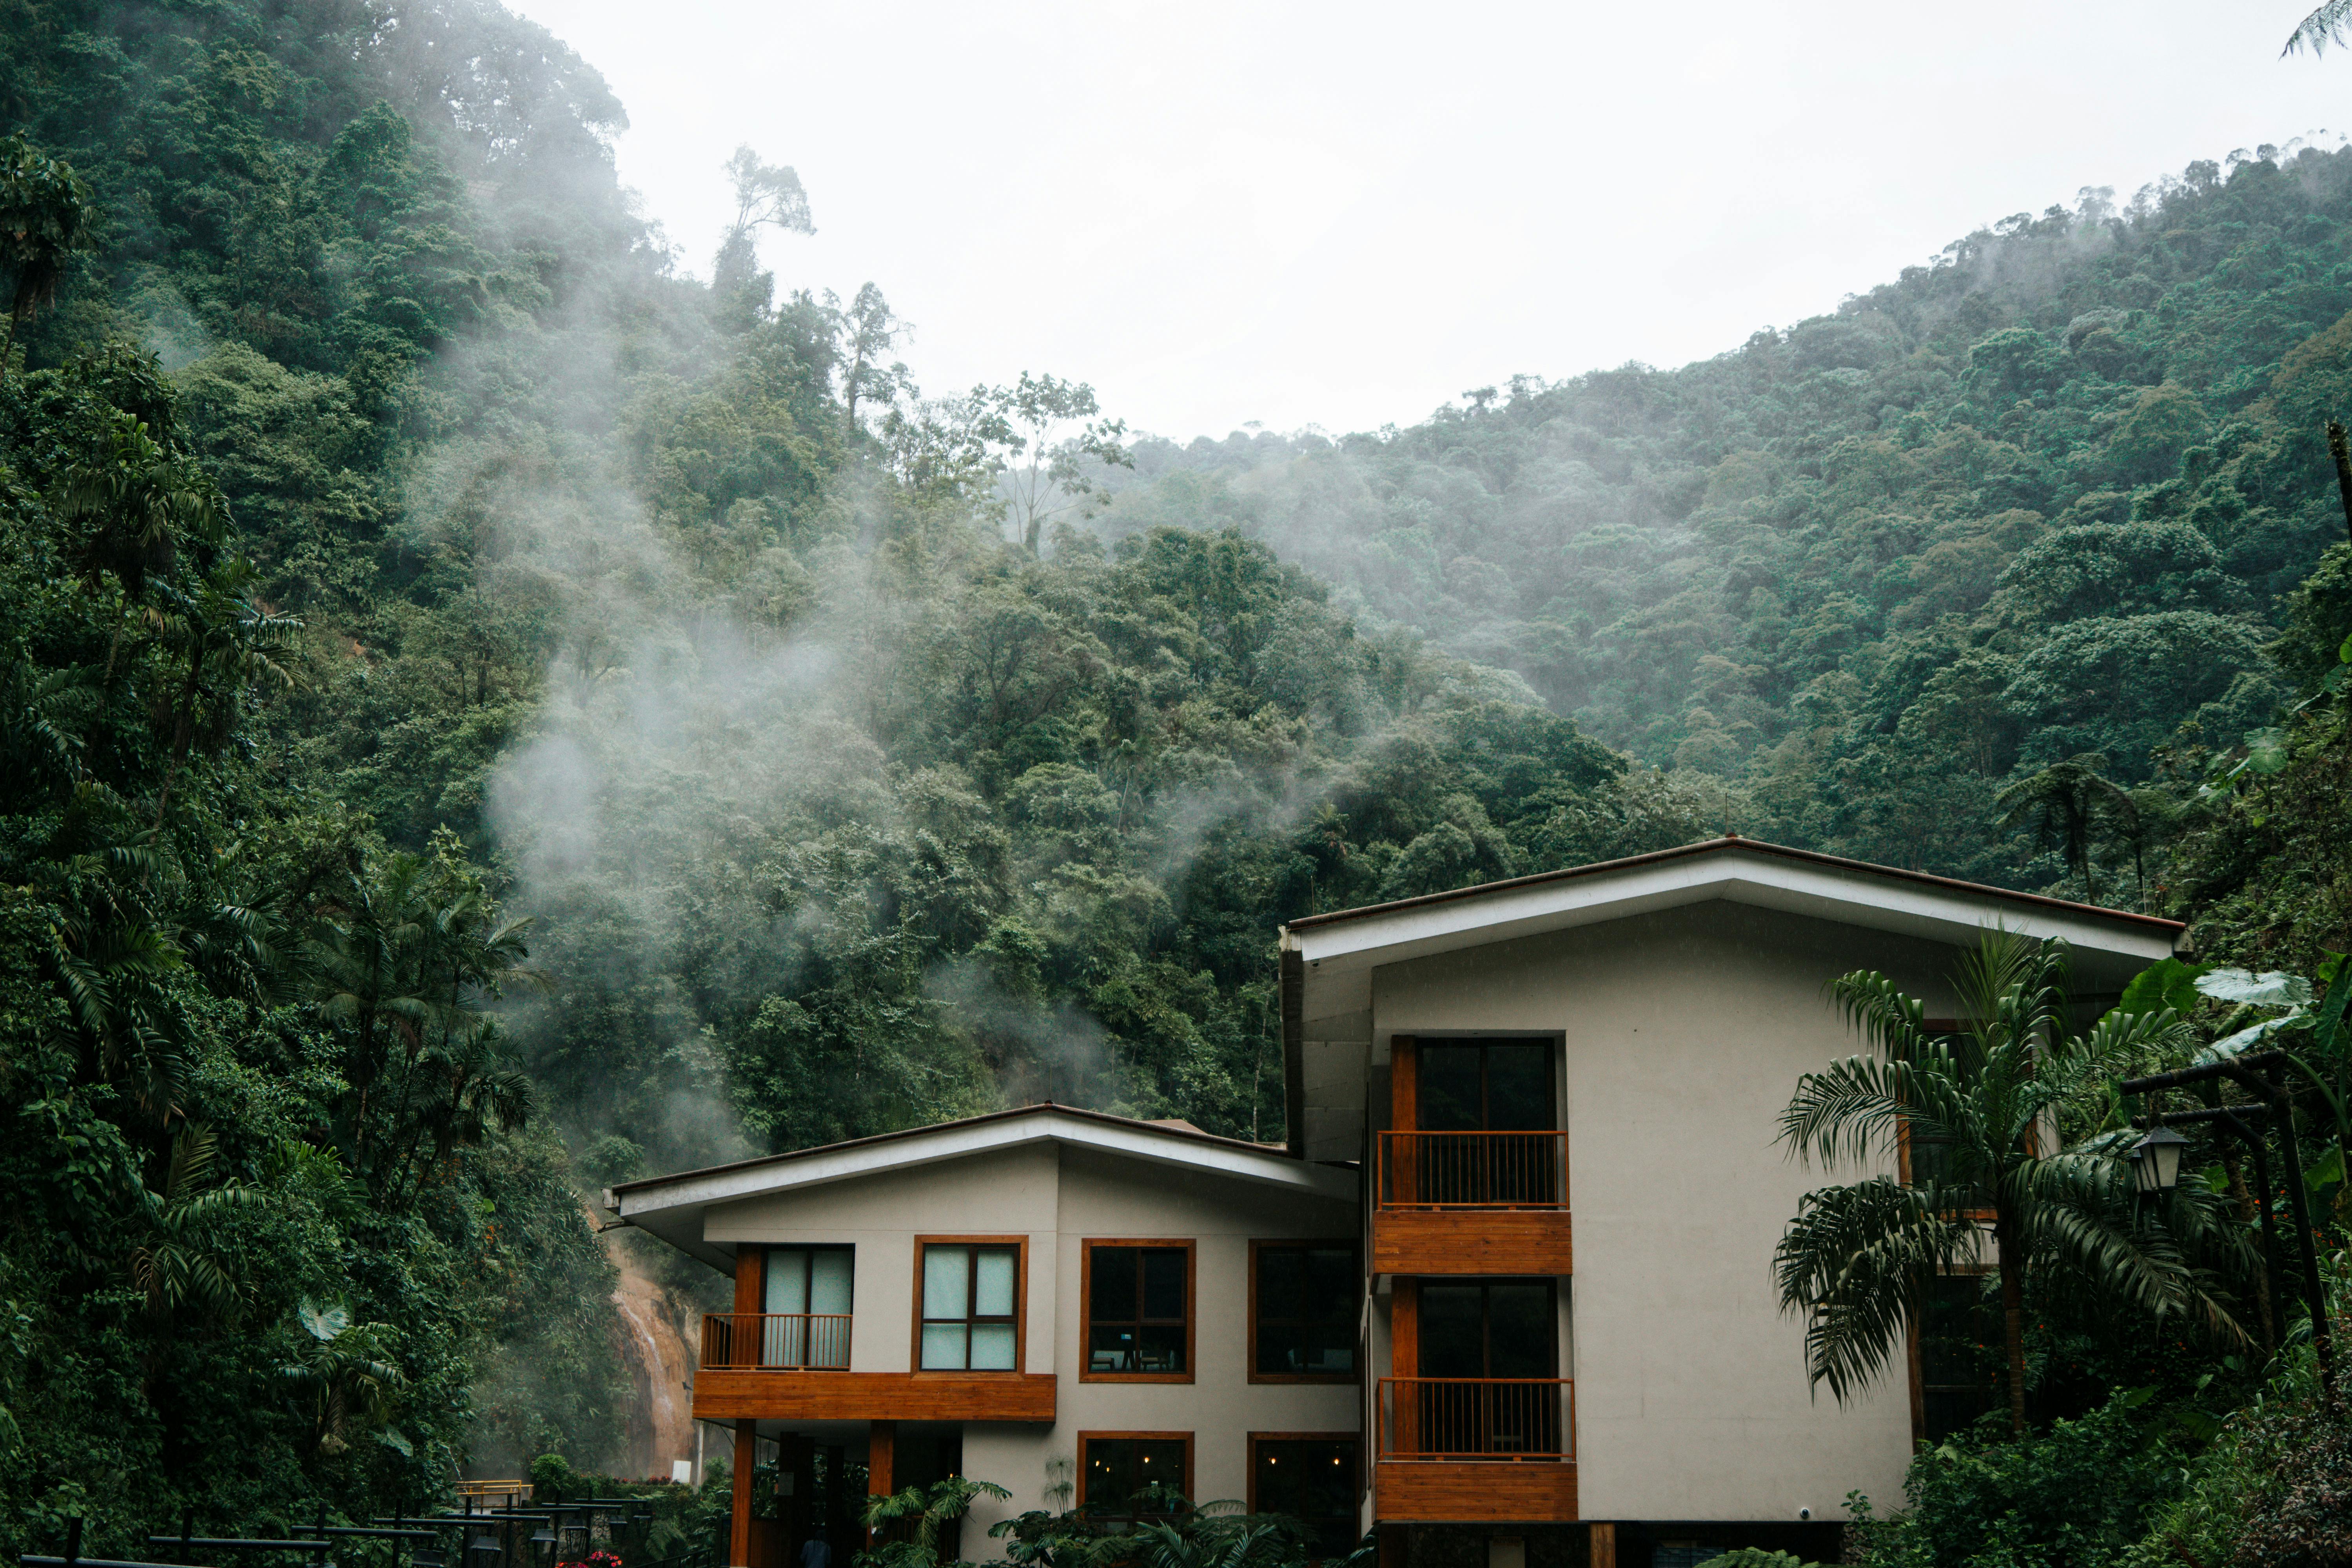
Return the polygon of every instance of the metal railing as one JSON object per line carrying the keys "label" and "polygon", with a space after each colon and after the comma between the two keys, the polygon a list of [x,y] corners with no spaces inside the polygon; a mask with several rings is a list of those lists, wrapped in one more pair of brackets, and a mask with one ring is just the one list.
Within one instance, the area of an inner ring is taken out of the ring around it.
{"label": "metal railing", "polygon": [[850,1367],[851,1314],[705,1314],[699,1365],[704,1368],[749,1368],[798,1370],[846,1370]]}
{"label": "metal railing", "polygon": [[1568,1206],[1565,1131],[1385,1131],[1379,1132],[1379,1202],[1382,1207],[1564,1208]]}
{"label": "metal railing", "polygon": [[1558,1462],[1574,1459],[1573,1382],[1566,1379],[1459,1379],[1382,1378],[1379,1382],[1378,1454],[1382,1460],[1514,1460]]}

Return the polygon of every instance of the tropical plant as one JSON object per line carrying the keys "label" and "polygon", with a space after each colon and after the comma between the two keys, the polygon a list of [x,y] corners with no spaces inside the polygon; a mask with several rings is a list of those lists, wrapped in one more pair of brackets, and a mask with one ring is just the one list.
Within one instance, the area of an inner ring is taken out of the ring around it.
{"label": "tropical plant", "polygon": [[0,345],[0,380],[5,377],[18,327],[37,310],[53,300],[65,278],[72,253],[90,242],[94,216],[87,186],[69,165],[48,157],[19,133],[0,140],[0,267],[11,279],[8,330]]}
{"label": "tropical plant", "polygon": [[912,1486],[867,1499],[861,1519],[868,1530],[877,1532],[875,1549],[859,1555],[858,1561],[877,1568],[936,1568],[941,1538],[982,1496],[1003,1500],[1012,1495],[1002,1487],[956,1474],[927,1486]]}
{"label": "tropical plant", "polygon": [[1881,1173],[1807,1194],[1774,1254],[1783,1308],[1804,1318],[1807,1375],[1843,1401],[1887,1366],[1938,1274],[1992,1257],[2000,1287],[2008,1405],[2012,1431],[2026,1431],[2025,1298],[2029,1282],[2047,1300],[2088,1301],[2156,1320],[2186,1319],[2223,1338],[2243,1337],[2213,1289],[2210,1268],[2242,1270],[2251,1264],[2244,1241],[2226,1227],[2215,1194],[2183,1182],[2160,1213],[2142,1207],[2116,1136],[2075,1150],[2051,1147],[2062,1107],[2104,1092],[2106,1080],[2159,1051],[2181,1052],[2190,1037],[2177,1011],[2109,1012],[2086,1034],[2069,1033],[2068,956],[2063,944],[1988,930],[1953,974],[1963,1019],[1957,1034],[1938,1035],[1926,1027],[1926,1005],[1877,972],[1853,972],[1830,984],[1831,997],[1872,1049],[1803,1076],[1781,1119],[1780,1138],[1793,1156],[1829,1166],[1895,1163],[1909,1142],[1909,1179]]}
{"label": "tropical plant", "polygon": [[257,1201],[258,1193],[234,1181],[210,1185],[210,1168],[216,1154],[213,1130],[197,1122],[183,1122],[173,1140],[163,1189],[142,1187],[138,1194],[142,1234],[129,1258],[131,1285],[144,1297],[149,1313],[165,1319],[184,1305],[193,1305],[209,1316],[224,1316],[233,1312],[242,1300],[232,1255],[216,1235],[218,1221],[230,1210]]}
{"label": "tropical plant", "polygon": [[294,1338],[295,1355],[278,1368],[281,1379],[305,1402],[318,1448],[330,1455],[345,1452],[355,1431],[373,1429],[387,1446],[404,1452],[410,1446],[405,1436],[391,1426],[396,1393],[407,1382],[404,1373],[391,1359],[383,1342],[390,1335],[387,1324],[353,1322],[348,1305],[304,1300],[295,1313],[300,1334]]}
{"label": "tropical plant", "polygon": [[1997,797],[2003,827],[2032,826],[2039,845],[2057,847],[2067,864],[2082,878],[2087,900],[2097,901],[2092,858],[2095,841],[2105,828],[2133,847],[2137,858],[2145,835],[2140,808],[2130,791],[2102,775],[2107,759],[2099,753],[2080,753],[2033,773],[2003,789]]}

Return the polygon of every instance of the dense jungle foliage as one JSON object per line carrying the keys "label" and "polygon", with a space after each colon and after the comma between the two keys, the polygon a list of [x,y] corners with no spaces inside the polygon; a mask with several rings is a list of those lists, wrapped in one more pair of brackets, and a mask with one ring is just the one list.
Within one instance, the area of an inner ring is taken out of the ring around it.
{"label": "dense jungle foliage", "polygon": [[2181,913],[2212,957],[2310,974],[2352,942],[2340,650],[2352,628],[2352,557],[2320,427],[2352,403],[2352,153],[2264,150],[2144,194],[2009,221],[1839,310],[1703,363],[1482,391],[1410,430],[1129,441],[1085,389],[1045,377],[926,399],[895,363],[887,301],[778,289],[751,240],[810,221],[798,180],[740,154],[736,229],[698,280],[615,184],[608,146],[623,111],[588,65],[488,0],[331,0],[297,6],[34,0],[1,11],[0,272],[12,292],[0,416],[0,1079],[12,1133],[0,1149],[0,1553],[51,1544],[72,1512],[111,1551],[179,1510],[240,1527],[430,1495],[460,1460],[612,1462],[628,1434],[613,1283],[583,1201],[600,1182],[1048,1097],[1270,1138],[1282,1119],[1272,931],[1292,915],[1665,847],[1723,830]]}

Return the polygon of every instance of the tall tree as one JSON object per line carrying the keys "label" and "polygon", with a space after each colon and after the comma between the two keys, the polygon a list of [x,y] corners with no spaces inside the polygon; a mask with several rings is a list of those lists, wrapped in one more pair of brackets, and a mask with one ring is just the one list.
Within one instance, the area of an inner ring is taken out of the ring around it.
{"label": "tall tree", "polygon": [[10,313],[6,339],[0,342],[0,380],[5,377],[18,329],[36,310],[53,300],[64,280],[73,252],[89,243],[94,223],[88,189],[70,166],[45,155],[20,133],[0,140],[0,265],[10,279]]}

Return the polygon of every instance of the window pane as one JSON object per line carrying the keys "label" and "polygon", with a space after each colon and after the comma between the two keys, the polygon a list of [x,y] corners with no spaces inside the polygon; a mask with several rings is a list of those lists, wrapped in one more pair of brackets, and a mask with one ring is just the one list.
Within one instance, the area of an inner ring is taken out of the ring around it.
{"label": "window pane", "polygon": [[808,1312],[825,1314],[849,1314],[852,1310],[853,1253],[849,1249],[830,1247],[814,1250],[810,1257]]}
{"label": "window pane", "polygon": [[1553,1123],[1549,1068],[1549,1045],[1537,1042],[1497,1042],[1487,1045],[1486,1098],[1488,1130],[1501,1131],[1549,1129]]}
{"label": "window pane", "polygon": [[1265,1247],[1260,1249],[1258,1260],[1258,1311],[1262,1317],[1290,1318],[1305,1315],[1305,1305],[1307,1296],[1307,1257],[1301,1249]]}
{"label": "window pane", "polygon": [[1181,1319],[1185,1314],[1187,1252],[1183,1249],[1155,1248],[1143,1251],[1143,1319]]}
{"label": "window pane", "polygon": [[1095,1247],[1091,1255],[1091,1318],[1097,1321],[1132,1321],[1137,1316],[1137,1249],[1129,1247]]}
{"label": "window pane", "polygon": [[966,1327],[962,1324],[927,1324],[922,1328],[922,1370],[964,1370],[966,1366]]}
{"label": "window pane", "polygon": [[806,1311],[808,1250],[798,1247],[771,1247],[766,1256],[764,1310],[769,1313],[798,1313]]}
{"label": "window pane", "polygon": [[978,1251],[973,1311],[975,1317],[1010,1317],[1015,1309],[1016,1253],[1013,1248],[984,1248]]}
{"label": "window pane", "polygon": [[1457,1044],[1424,1042],[1418,1051],[1418,1121],[1421,1131],[1477,1130],[1483,1123],[1480,1087],[1480,1048],[1475,1043]]}
{"label": "window pane", "polygon": [[1549,1284],[1497,1284],[1490,1287],[1488,1376],[1499,1378],[1548,1378],[1554,1374],[1557,1326],[1552,1310],[1552,1293]]}
{"label": "window pane", "polygon": [[1345,1321],[1352,1329],[1359,1315],[1358,1304],[1360,1279],[1355,1248],[1318,1248],[1307,1255],[1306,1315],[1332,1321]]}
{"label": "window pane", "polygon": [[1134,1331],[1131,1327],[1097,1326],[1091,1330],[1088,1349],[1087,1370],[1095,1372],[1118,1372],[1137,1370],[1133,1364]]}
{"label": "window pane", "polygon": [[1475,1378],[1488,1375],[1485,1367],[1482,1289],[1478,1285],[1424,1283],[1420,1288],[1420,1365],[1422,1375],[1433,1378]]}
{"label": "window pane", "polygon": [[1015,1366],[1015,1329],[1010,1324],[976,1324],[971,1328],[970,1363],[971,1370],[1013,1370]]}
{"label": "window pane", "polygon": [[1150,1373],[1179,1373],[1183,1371],[1184,1328],[1177,1324],[1157,1325],[1147,1323],[1139,1329],[1137,1338],[1139,1363],[1135,1370]]}
{"label": "window pane", "polygon": [[926,1319],[962,1319],[967,1316],[969,1260],[970,1247],[950,1246],[929,1246],[925,1248],[924,1315]]}

